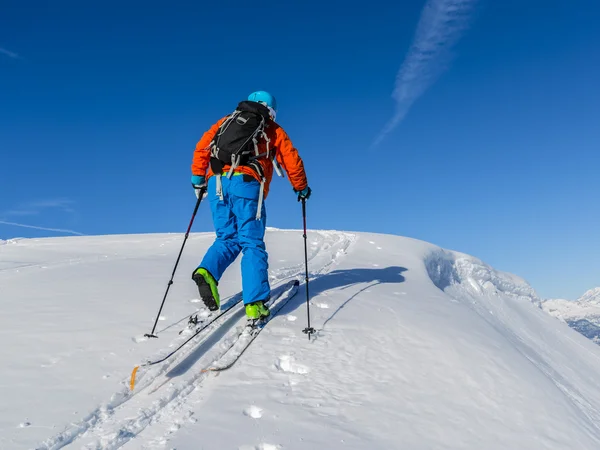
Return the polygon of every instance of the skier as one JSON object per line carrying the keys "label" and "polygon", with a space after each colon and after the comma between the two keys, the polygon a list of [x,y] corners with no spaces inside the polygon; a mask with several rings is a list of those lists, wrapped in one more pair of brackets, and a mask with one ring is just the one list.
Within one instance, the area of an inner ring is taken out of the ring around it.
{"label": "skier", "polygon": [[218,283],[227,267],[242,253],[241,265],[243,296],[246,314],[249,319],[261,319],[271,314],[266,304],[270,297],[270,288],[268,280],[268,258],[264,241],[266,222],[266,214],[263,202],[267,196],[274,169],[281,175],[280,166],[285,170],[299,201],[310,197],[311,191],[308,185],[303,162],[284,129],[275,122],[277,107],[275,97],[264,91],[258,91],[249,95],[248,100],[240,102],[235,112],[219,120],[204,134],[196,146],[193,159],[191,183],[199,196],[205,188],[209,199],[216,235],[216,239],[191,277],[196,283],[204,304],[212,311],[220,308]]}

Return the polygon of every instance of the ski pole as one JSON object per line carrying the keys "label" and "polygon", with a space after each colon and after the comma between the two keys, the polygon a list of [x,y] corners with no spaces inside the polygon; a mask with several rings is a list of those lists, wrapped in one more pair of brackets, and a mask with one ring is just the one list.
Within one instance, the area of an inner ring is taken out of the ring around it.
{"label": "ski pole", "polygon": [[310,301],[309,290],[309,281],[308,262],[307,239],[306,211],[306,199],[302,197],[302,203],[303,225],[304,232],[303,236],[304,240],[305,262],[305,271],[306,293],[307,317],[307,327],[302,331],[308,335],[308,339],[310,340],[311,334],[315,333],[315,329],[311,327],[310,322],[310,306],[309,299]]}
{"label": "ski pole", "polygon": [[161,313],[167,297],[170,288],[173,283],[173,280],[181,257],[186,243],[195,218],[206,189],[206,185],[200,189],[200,190],[196,204],[189,224],[181,247],[170,279],[167,285],[167,287],[155,321],[151,333],[143,335],[146,337],[151,338],[159,338],[154,334]]}

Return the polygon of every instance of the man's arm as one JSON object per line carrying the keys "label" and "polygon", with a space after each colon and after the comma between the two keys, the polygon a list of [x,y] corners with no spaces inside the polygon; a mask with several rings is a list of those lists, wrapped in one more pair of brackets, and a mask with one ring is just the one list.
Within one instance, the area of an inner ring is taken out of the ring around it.
{"label": "man's arm", "polygon": [[210,144],[222,123],[226,120],[226,116],[216,123],[207,131],[204,134],[197,144],[194,152],[192,166],[191,165],[192,174],[204,177],[206,174],[210,161]]}
{"label": "man's arm", "polygon": [[308,187],[307,179],[302,159],[299,155],[297,150],[292,143],[286,132],[280,126],[276,130],[277,136],[275,145],[278,150],[276,156],[277,161],[287,173],[291,184],[295,191],[301,191]]}

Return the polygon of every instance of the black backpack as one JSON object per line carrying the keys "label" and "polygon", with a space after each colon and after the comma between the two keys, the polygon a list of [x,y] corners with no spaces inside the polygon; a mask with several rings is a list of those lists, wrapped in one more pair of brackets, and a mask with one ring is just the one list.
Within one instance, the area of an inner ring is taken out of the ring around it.
{"label": "black backpack", "polygon": [[[210,144],[211,154],[211,170],[217,175],[222,174],[224,165],[231,165],[229,176],[239,166],[249,166],[256,170],[261,178],[263,177],[262,168],[256,160],[262,157],[269,157],[269,140],[265,131],[271,121],[269,109],[260,103],[249,101],[241,101],[236,109],[222,124]],[[261,154],[259,150],[258,143],[261,138],[266,141],[266,152]]]}

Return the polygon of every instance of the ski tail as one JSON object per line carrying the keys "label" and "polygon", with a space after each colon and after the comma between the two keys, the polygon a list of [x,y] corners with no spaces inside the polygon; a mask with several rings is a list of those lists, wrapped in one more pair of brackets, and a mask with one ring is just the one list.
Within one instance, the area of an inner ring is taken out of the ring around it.
{"label": "ski tail", "polygon": [[137,366],[135,366],[132,372],[130,379],[130,390],[133,391],[135,386],[135,381],[137,372],[140,367],[139,365]]}

